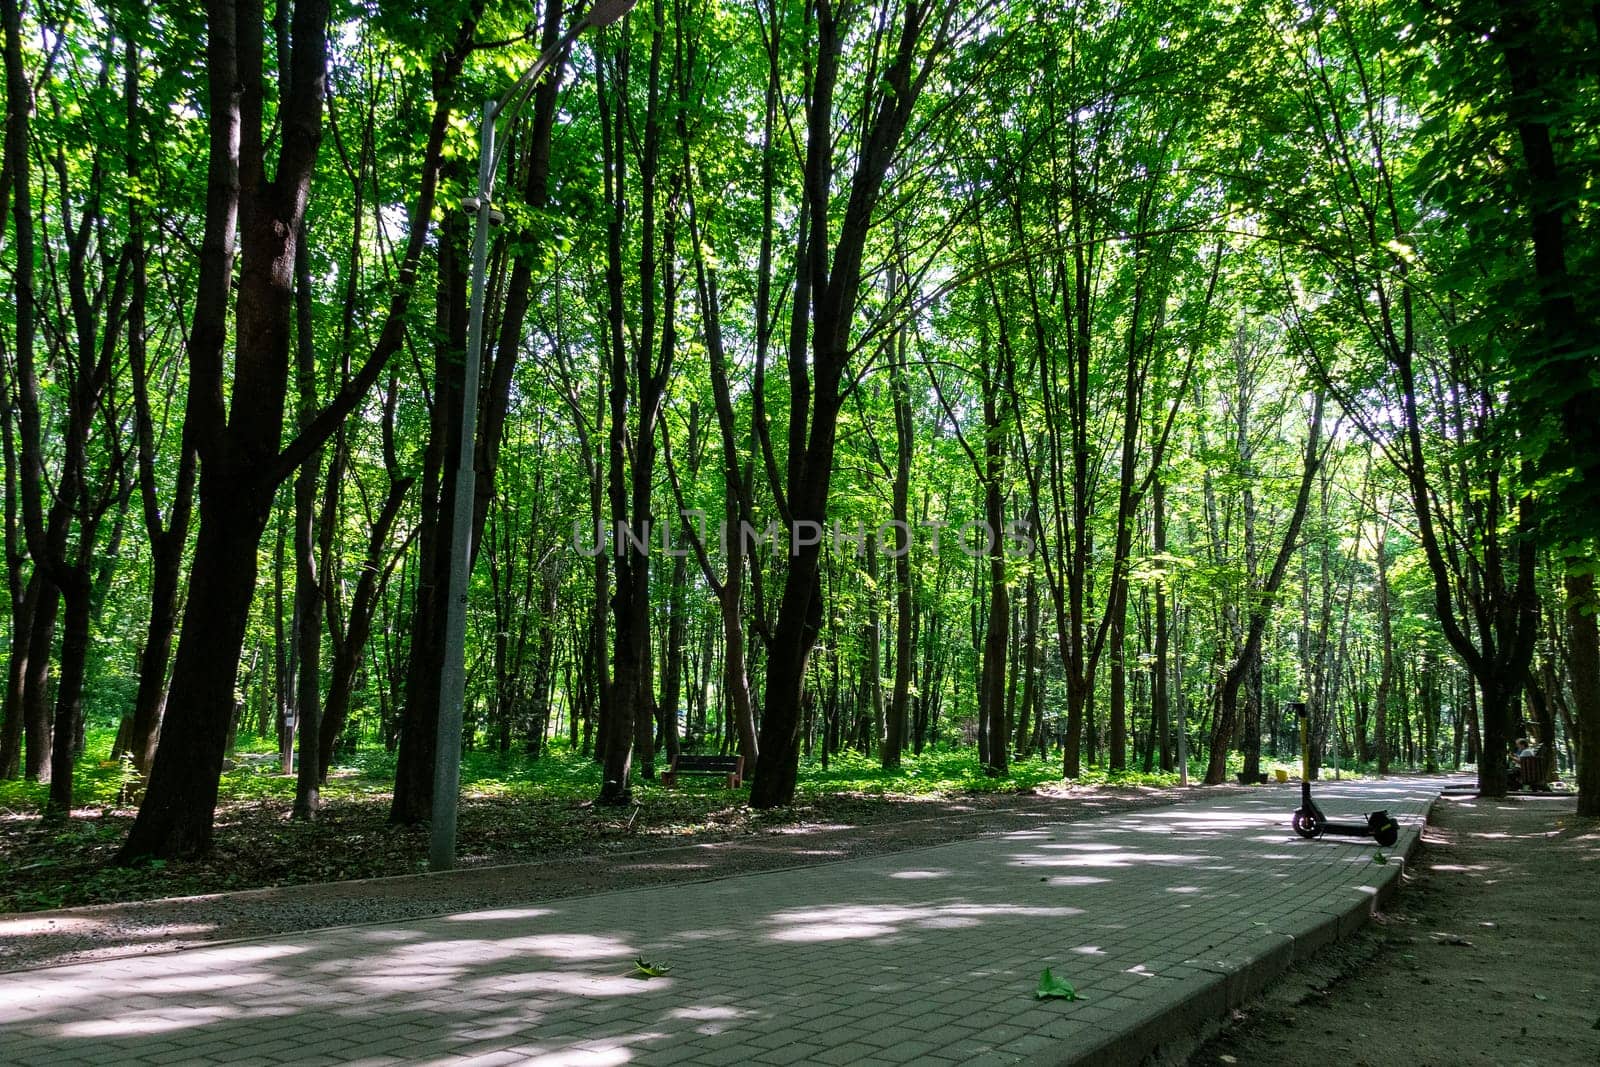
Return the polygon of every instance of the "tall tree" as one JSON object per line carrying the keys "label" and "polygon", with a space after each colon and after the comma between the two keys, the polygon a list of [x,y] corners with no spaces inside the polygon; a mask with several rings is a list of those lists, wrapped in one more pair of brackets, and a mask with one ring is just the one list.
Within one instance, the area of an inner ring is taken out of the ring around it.
{"label": "tall tree", "polygon": [[[326,0],[300,0],[290,17],[287,92],[277,104],[276,159],[269,158],[264,50],[267,23],[256,0],[210,0],[207,6],[208,188],[195,311],[189,342],[189,387],[185,419],[199,458],[199,526],[191,571],[191,586],[175,657],[168,707],[145,798],[119,859],[180,855],[209,850],[221,763],[234,705],[233,693],[256,574],[256,553],[277,487],[322,445],[366,393],[404,338],[404,323],[431,217],[452,86],[470,45],[477,9],[471,9],[453,47],[443,50],[435,70],[436,104],[421,169],[418,195],[387,315],[368,358],[344,387],[285,445],[281,442],[288,384],[295,260],[321,137],[328,49]],[[230,369],[223,353],[233,310],[235,349]],[[235,244],[240,264],[237,297],[232,294]]]}
{"label": "tall tree", "polygon": [[802,696],[808,657],[820,629],[821,605],[818,593],[818,559],[833,470],[839,415],[844,399],[867,243],[881,191],[921,94],[953,44],[960,25],[958,5],[950,0],[906,0],[872,20],[867,43],[879,74],[863,85],[851,113],[864,117],[844,198],[843,215],[834,236],[836,92],[854,11],[828,0],[817,0],[810,9],[815,19],[805,141],[803,219],[798,242],[789,352],[790,393],[788,474],[785,489],[790,516],[791,551],[768,661],[765,710],[759,741],[762,758],[751,792],[751,805],[766,809],[791,802],[798,774]]}
{"label": "tall tree", "polygon": [[1211,741],[1205,783],[1215,785],[1225,782],[1227,749],[1237,717],[1239,693],[1254,662],[1273,607],[1298,545],[1301,526],[1304,520],[1318,469],[1322,462],[1324,398],[1320,391],[1315,396],[1310,414],[1299,489],[1289,514],[1283,537],[1271,568],[1259,589],[1252,589],[1242,642],[1236,649],[1217,688]]}

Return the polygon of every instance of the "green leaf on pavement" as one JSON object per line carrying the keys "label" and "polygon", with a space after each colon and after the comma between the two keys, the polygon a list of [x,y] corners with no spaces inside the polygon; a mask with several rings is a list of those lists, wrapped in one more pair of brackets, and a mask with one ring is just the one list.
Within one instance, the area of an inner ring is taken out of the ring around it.
{"label": "green leaf on pavement", "polygon": [[1040,977],[1038,986],[1034,994],[1036,999],[1060,998],[1071,1001],[1084,999],[1076,991],[1070,983],[1053,976],[1050,968],[1045,968]]}
{"label": "green leaf on pavement", "polygon": [[630,977],[646,980],[655,977],[659,977],[667,975],[673,969],[668,965],[653,963],[640,958],[635,960],[635,968]]}

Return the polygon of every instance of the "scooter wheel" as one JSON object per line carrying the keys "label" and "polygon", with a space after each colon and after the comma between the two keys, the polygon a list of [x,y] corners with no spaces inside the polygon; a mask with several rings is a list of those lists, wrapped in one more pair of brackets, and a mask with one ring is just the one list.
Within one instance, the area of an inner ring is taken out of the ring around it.
{"label": "scooter wheel", "polygon": [[1393,846],[1398,841],[1398,826],[1395,820],[1388,816],[1386,812],[1379,812],[1369,817],[1369,831],[1380,846],[1387,847]]}
{"label": "scooter wheel", "polygon": [[1323,832],[1323,823],[1306,811],[1295,811],[1292,820],[1292,827],[1299,836],[1306,839],[1312,839],[1320,836]]}

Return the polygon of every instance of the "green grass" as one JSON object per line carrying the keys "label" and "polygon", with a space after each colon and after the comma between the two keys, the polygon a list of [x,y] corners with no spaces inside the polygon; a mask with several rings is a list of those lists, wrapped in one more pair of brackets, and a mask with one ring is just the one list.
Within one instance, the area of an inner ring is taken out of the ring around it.
{"label": "green grass", "polygon": [[[803,761],[800,769],[799,792],[804,795],[845,792],[873,795],[930,795],[979,792],[1015,792],[1063,782],[1059,758],[1014,760],[1006,777],[991,776],[981,766],[974,748],[928,748],[920,755],[906,754],[898,772],[885,772],[877,760],[849,751],[832,756],[825,771],[816,757]],[[1088,768],[1077,784],[1149,785],[1162,786],[1177,784],[1177,773],[1144,774],[1130,771],[1111,776],[1102,768]]]}
{"label": "green grass", "polygon": [[[468,791],[484,795],[592,796],[600,786],[599,768],[592,761],[574,757],[557,745],[553,757],[535,761],[520,753],[466,752],[462,760],[462,783]],[[292,801],[296,785],[295,776],[281,774],[275,746],[270,738],[241,737],[232,758],[235,766],[223,773],[219,785],[219,804],[239,802]],[[78,808],[116,808],[126,780],[137,775],[131,765],[103,760],[114,739],[114,729],[88,729],[84,753],[76,763],[74,774],[74,806]],[[391,793],[396,757],[380,748],[369,748],[348,759],[335,761],[321,796],[326,800],[370,798]],[[16,812],[38,811],[45,805],[49,789],[48,783],[0,780],[0,809]]]}
{"label": "green grass", "polygon": [[[427,828],[390,825],[388,818],[395,756],[375,747],[335,764],[323,795],[323,810],[314,824],[288,820],[296,779],[280,773],[272,740],[242,737],[219,788],[214,850],[205,857],[121,868],[110,862],[133,822],[134,809],[118,800],[131,767],[101,760],[113,740],[110,729],[94,729],[75,777],[77,818],[57,821],[40,819],[48,785],[0,781],[0,912],[410,873],[426,869]],[[757,812],[746,805],[747,791],[729,791],[713,778],[687,778],[674,791],[636,776],[634,810],[595,807],[602,771],[594,761],[571,751],[562,739],[536,761],[519,752],[468,751],[463,757],[459,847],[464,863],[513,863],[608,852],[624,841],[674,843],[689,839],[717,840],[804,821],[862,824],[905,817],[925,801],[1064,788],[1058,757],[1017,761],[1003,779],[985,774],[972,748],[933,747],[906,757],[898,773],[885,773],[874,759],[850,752],[833,757],[825,771],[818,757],[802,761],[794,806]],[[1091,765],[1073,786],[1165,787],[1176,783],[1176,774],[1108,773]],[[1192,763],[1190,780],[1198,782],[1204,768]]]}
{"label": "green grass", "polygon": [[[74,772],[74,807],[115,807],[129,769],[116,762],[103,760],[115,737],[114,728],[90,728],[86,730],[85,752],[76,762]],[[42,809],[50,790],[47,783],[18,780],[0,780],[0,810],[19,811],[36,811]]]}
{"label": "green grass", "polygon": [[[1015,792],[1063,784],[1060,759],[1057,755],[1013,761],[1007,777],[992,777],[980,766],[975,749],[938,746],[904,757],[899,772],[884,772],[876,758],[849,751],[832,756],[825,770],[816,754],[801,761],[797,797],[802,802],[824,795],[913,796]],[[595,762],[571,751],[563,739],[555,739],[542,759],[533,760],[521,752],[467,751],[463,756],[461,778],[464,791],[475,796],[543,800],[591,800],[599,791],[601,770]],[[276,749],[270,738],[241,737],[234,753],[234,767],[223,774],[219,787],[219,804],[292,801],[295,777],[279,773]],[[109,727],[88,730],[85,753],[75,768],[75,808],[117,809],[124,785],[135,773],[129,764],[103,760],[115,736]],[[350,759],[336,761],[322,794],[324,801],[375,799],[390,794],[396,757],[380,748],[367,748]],[[1108,772],[1104,766],[1090,766],[1071,784],[1134,787],[1170,787],[1179,783],[1177,773]],[[0,811],[35,812],[42,810],[49,792],[47,783],[0,780]],[[679,792],[717,792],[722,788],[714,781],[691,778],[683,780]],[[1262,760],[1268,774],[1281,767],[1293,777],[1299,775],[1298,761]],[[635,792],[641,800],[664,793],[656,783],[637,778]],[[1191,759],[1190,781],[1202,780],[1204,761]],[[1236,753],[1229,760],[1229,777],[1241,767]],[[1347,761],[1344,776],[1358,777],[1361,773]],[[665,765],[664,754],[657,759],[658,768]]]}

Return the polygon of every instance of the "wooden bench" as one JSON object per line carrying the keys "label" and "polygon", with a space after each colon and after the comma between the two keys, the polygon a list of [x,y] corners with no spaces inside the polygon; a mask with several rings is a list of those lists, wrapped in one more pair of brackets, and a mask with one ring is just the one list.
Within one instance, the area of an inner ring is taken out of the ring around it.
{"label": "wooden bench", "polygon": [[1537,747],[1532,755],[1524,755],[1517,758],[1521,776],[1523,789],[1534,792],[1550,792],[1547,769],[1545,762],[1545,750],[1543,745]]}
{"label": "wooden bench", "polygon": [[724,777],[727,788],[738,788],[742,783],[743,755],[706,755],[680,754],[673,757],[668,769],[662,774],[662,785],[666,788],[676,787],[678,775],[690,775]]}

